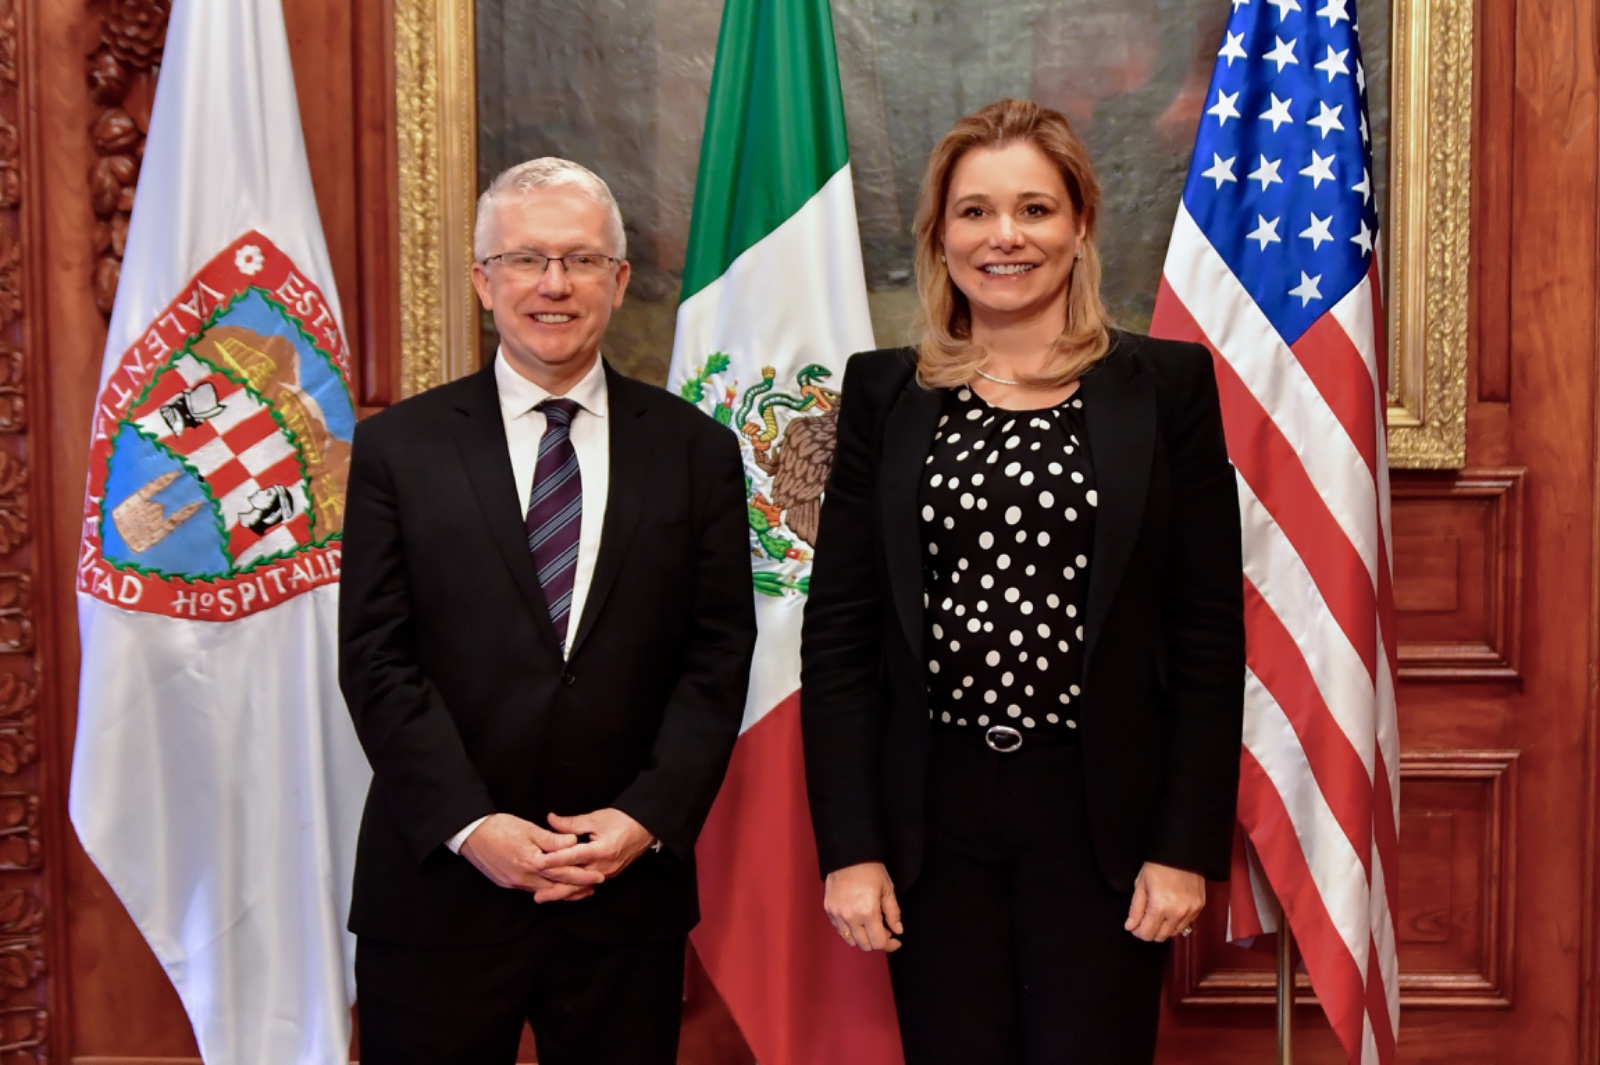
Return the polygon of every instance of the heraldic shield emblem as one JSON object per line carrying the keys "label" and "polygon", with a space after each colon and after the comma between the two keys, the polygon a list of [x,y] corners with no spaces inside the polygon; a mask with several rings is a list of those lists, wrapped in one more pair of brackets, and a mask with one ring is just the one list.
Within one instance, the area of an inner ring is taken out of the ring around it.
{"label": "heraldic shield emblem", "polygon": [[190,619],[224,621],[246,616],[338,579],[346,484],[355,416],[349,384],[347,352],[337,321],[319,289],[270,241],[252,230],[206,265],[125,353],[104,384],[95,414],[82,550],[78,570],[78,589],[122,608]]}
{"label": "heraldic shield emblem", "polygon": [[712,353],[680,386],[679,394],[740,435],[745,459],[748,521],[750,526],[755,589],[774,597],[807,595],[822,498],[833,459],[837,437],[838,393],[824,385],[833,372],[818,363],[804,366],[790,382],[779,382],[774,366],[763,367],[760,379],[741,390],[737,380],[728,380],[731,360],[727,353]]}

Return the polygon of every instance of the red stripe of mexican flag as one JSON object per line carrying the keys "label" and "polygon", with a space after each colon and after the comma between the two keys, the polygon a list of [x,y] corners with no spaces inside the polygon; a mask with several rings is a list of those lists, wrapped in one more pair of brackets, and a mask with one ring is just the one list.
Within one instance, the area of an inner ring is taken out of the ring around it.
{"label": "red stripe of mexican flag", "polygon": [[849,353],[873,347],[859,243],[831,20],[827,0],[771,0],[726,4],[708,110],[671,376],[674,388],[739,435],[745,450],[754,584],[760,630],[741,739],[697,850],[703,919],[692,936],[699,955],[762,1065],[897,1065],[901,1056],[884,959],[852,951],[840,942],[821,912],[822,893],[805,794],[799,727],[799,637],[822,490],[832,456],[839,378]]}

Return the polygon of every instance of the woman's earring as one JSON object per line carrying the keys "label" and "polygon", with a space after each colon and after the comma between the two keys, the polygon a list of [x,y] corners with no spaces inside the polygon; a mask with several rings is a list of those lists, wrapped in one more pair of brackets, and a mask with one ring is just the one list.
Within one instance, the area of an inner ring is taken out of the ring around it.
{"label": "woman's earring", "polygon": [[942,264],[946,262],[946,256],[942,252],[939,256],[939,260]]}

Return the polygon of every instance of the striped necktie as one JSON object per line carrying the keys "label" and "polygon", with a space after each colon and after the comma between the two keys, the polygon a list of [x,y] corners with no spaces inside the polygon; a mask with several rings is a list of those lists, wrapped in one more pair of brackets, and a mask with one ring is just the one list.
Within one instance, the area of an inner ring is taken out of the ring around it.
{"label": "striped necktie", "polygon": [[537,406],[546,418],[546,431],[541,438],[525,522],[528,543],[559,643],[565,645],[574,586],[581,524],[582,492],[578,459],[570,438],[570,426],[580,405],[569,399],[550,398]]}

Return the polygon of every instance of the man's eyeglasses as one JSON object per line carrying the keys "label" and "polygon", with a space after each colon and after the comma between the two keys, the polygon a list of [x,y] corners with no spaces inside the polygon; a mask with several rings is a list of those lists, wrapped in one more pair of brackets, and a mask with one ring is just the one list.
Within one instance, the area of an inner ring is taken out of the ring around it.
{"label": "man's eyeglasses", "polygon": [[512,251],[489,256],[480,261],[484,265],[497,263],[517,274],[536,277],[543,276],[551,262],[560,263],[567,276],[574,280],[590,281],[602,279],[617,265],[621,263],[622,259],[596,253],[575,253],[564,256],[549,256],[535,252],[521,251]]}

